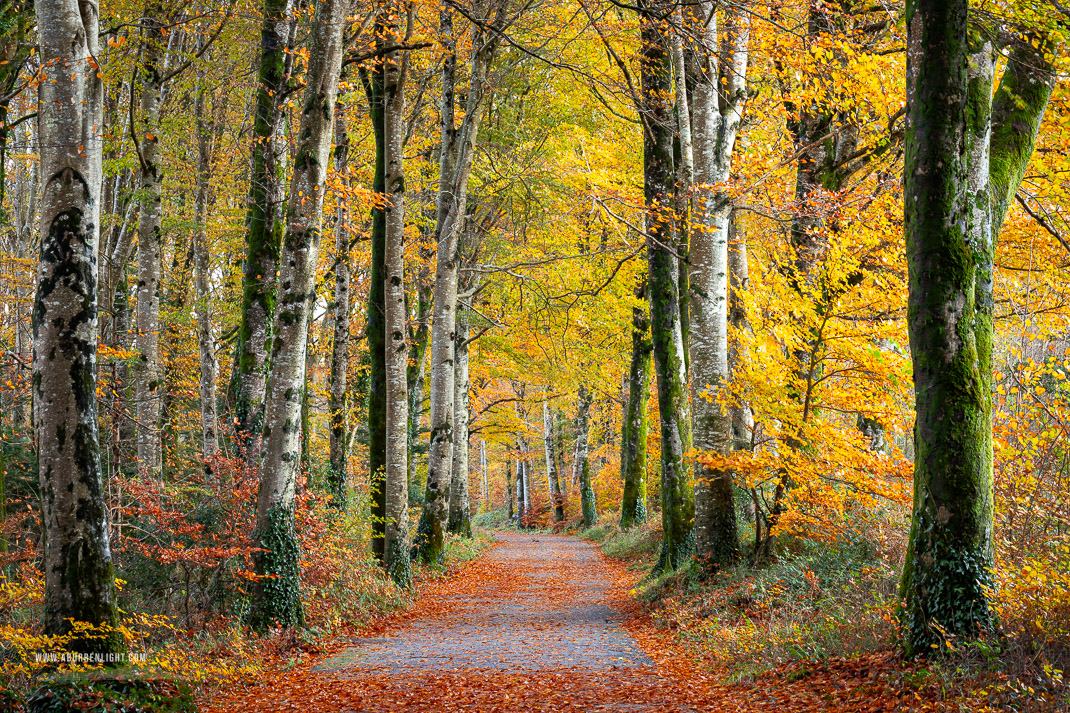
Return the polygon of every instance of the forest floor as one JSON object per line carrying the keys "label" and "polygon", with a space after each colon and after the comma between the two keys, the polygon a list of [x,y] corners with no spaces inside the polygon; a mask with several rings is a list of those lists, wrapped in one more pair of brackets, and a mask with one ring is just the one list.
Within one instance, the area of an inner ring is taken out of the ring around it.
{"label": "forest floor", "polygon": [[725,684],[723,675],[690,658],[675,642],[672,633],[654,626],[630,594],[637,576],[620,563],[604,557],[593,543],[561,535],[497,532],[498,544],[453,576],[430,583],[410,610],[382,623],[364,636],[294,668],[268,673],[254,685],[225,691],[203,705],[208,711],[510,711],[732,711],[794,713],[825,711],[923,711],[939,709],[893,674],[897,667],[882,654],[850,661],[833,659],[813,668],[775,672],[749,683]]}

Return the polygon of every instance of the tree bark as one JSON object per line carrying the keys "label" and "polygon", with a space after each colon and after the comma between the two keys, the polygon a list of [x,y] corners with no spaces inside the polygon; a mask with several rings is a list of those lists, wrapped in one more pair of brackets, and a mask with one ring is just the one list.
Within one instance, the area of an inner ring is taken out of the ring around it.
{"label": "tree bark", "polygon": [[548,403],[544,402],[543,407],[544,435],[544,455],[547,473],[548,489],[555,522],[564,522],[564,502],[561,490],[560,480],[554,450],[554,436],[553,421]]}
{"label": "tree bark", "polygon": [[[749,272],[747,239],[737,211],[733,211],[729,222],[729,321],[735,331],[750,329],[742,294],[749,289]],[[748,450],[752,448],[754,420],[750,407],[746,404],[734,404],[729,407],[732,419],[733,446],[734,450]],[[732,376],[739,370],[742,357],[734,343],[729,344],[729,372]]]}
{"label": "tree bark", "polygon": [[440,177],[437,202],[436,239],[437,249],[431,342],[430,388],[430,440],[426,494],[415,543],[423,562],[439,562],[443,559],[454,451],[455,427],[454,420],[456,319],[455,315],[458,275],[458,242],[466,211],[467,193],[477,135],[489,94],[489,74],[502,32],[509,18],[507,0],[495,0],[494,16],[490,27],[474,27],[469,87],[464,120],[459,129],[455,129],[454,102],[456,76],[456,58],[453,34],[453,10],[444,8],[441,15],[441,34],[447,46],[443,69],[443,84]]}
{"label": "tree bark", "polygon": [[[732,155],[745,104],[749,38],[749,26],[726,11],[717,23],[715,2],[701,2],[696,8],[704,46],[719,49],[720,56],[708,54],[698,59],[694,93],[695,206],[696,224],[690,247],[691,320],[690,355],[692,406],[694,413],[694,447],[701,452],[725,458],[732,451],[732,420],[728,407],[718,400],[729,379],[728,340],[729,258],[728,240],[731,204],[721,188],[731,177]],[[735,513],[733,475],[729,469],[698,464],[695,475],[695,535],[696,555],[704,567],[712,570],[738,561],[741,550]]]}
{"label": "tree bark", "polygon": [[123,636],[113,628],[118,624],[105,498],[101,473],[96,389],[97,313],[97,255],[103,139],[101,74],[94,57],[98,56],[98,5],[92,0],[39,0],[36,5],[41,55],[38,113],[43,188],[40,221],[41,236],[33,325],[33,370],[34,418],[42,508],[44,577],[45,581],[44,631],[51,636],[71,633],[73,620],[100,627],[100,637],[76,636],[67,648],[85,653],[109,653],[123,650]]}
{"label": "tree bark", "polygon": [[993,557],[992,382],[992,269],[997,231],[1026,168],[1054,79],[1043,53],[1026,41],[1015,47],[994,99],[991,90],[993,71],[990,49],[968,36],[966,1],[943,3],[914,0],[907,5],[907,124],[904,187],[904,214],[909,278],[908,321],[916,396],[914,500],[912,525],[900,592],[905,651],[911,656],[943,647],[948,634],[970,640],[992,629],[995,619],[988,598]]}
{"label": "tree bark", "polygon": [[160,325],[160,306],[162,199],[163,168],[160,144],[163,64],[166,47],[164,28],[167,23],[162,4],[155,3],[148,7],[142,20],[142,59],[140,71],[140,121],[138,127],[141,166],[139,192],[140,213],[137,250],[136,348],[140,353],[135,370],[135,397],[137,405],[137,453],[139,470],[144,475],[157,479],[163,478],[163,461],[161,409],[164,387],[159,345]]}
{"label": "tree bark", "polygon": [[641,46],[640,59],[641,87],[640,108],[644,138],[644,194],[647,217],[648,288],[650,301],[653,354],[658,384],[662,458],[661,479],[663,540],[657,571],[673,570],[690,559],[694,547],[694,494],[687,457],[692,445],[690,407],[688,402],[686,362],[681,325],[678,258],[674,252],[675,236],[673,209],[673,170],[672,65],[668,49],[670,7],[662,0],[643,0],[639,5]]}
{"label": "tree bark", "polygon": [[[344,510],[348,503],[348,379],[350,328],[350,254],[347,198],[339,194],[337,198],[335,236],[334,292],[332,304],[333,330],[331,365],[331,384],[329,398],[329,467],[327,482],[333,508]],[[336,175],[345,176],[348,167],[349,139],[344,116],[339,110],[335,119],[335,145],[334,164]]]}
{"label": "tree bark", "polygon": [[218,364],[216,357],[210,277],[211,261],[207,226],[212,168],[212,157],[219,124],[208,116],[206,107],[208,90],[204,76],[199,79],[195,109],[198,144],[197,182],[195,202],[195,232],[193,238],[196,301],[200,363],[200,380],[199,385],[202,458],[207,462],[218,450],[217,388]]}
{"label": "tree bark", "polygon": [[589,414],[592,401],[592,396],[585,386],[580,385],[578,395],[576,425],[577,432],[574,464],[574,479],[578,484],[581,500],[582,523],[584,528],[592,528],[597,521],[597,510],[594,491],[591,482],[588,441],[589,435]]}
{"label": "tree bark", "polygon": [[[409,347],[404,265],[405,191],[403,148],[406,127],[404,93],[408,55],[394,51],[384,56],[383,104],[385,145],[385,186],[388,201],[385,207],[385,261],[384,326],[387,339],[385,347],[386,385],[386,432],[384,565],[395,583],[406,588],[411,582],[408,492],[409,419],[408,376]],[[394,24],[386,41],[396,42],[397,28]]]}
{"label": "tree bark", "polygon": [[[649,316],[646,307],[633,307],[632,326],[632,353],[628,379],[628,399],[622,425],[622,458],[621,469],[623,480],[623,489],[621,511],[621,528],[627,528],[645,521],[647,517],[647,457],[646,450],[649,428],[648,409],[652,344],[650,338],[650,325]],[[636,289],[636,298],[646,301],[645,279]]]}
{"label": "tree bark", "polygon": [[343,37],[349,0],[325,0],[317,6],[311,35],[309,62],[287,214],[287,229],[282,248],[278,305],[272,336],[271,369],[265,405],[265,419],[254,542],[263,550],[253,555],[257,574],[261,576],[254,585],[249,619],[253,629],[262,630],[272,626],[293,627],[303,624],[299,582],[299,547],[295,530],[296,481],[300,451],[300,410],[306,379],[305,368],[309,315],[315,299],[315,277],[321,232],[323,197],[343,48]]}
{"label": "tree bark", "polygon": [[467,339],[470,335],[467,312],[462,304],[457,313],[457,335],[454,408],[455,440],[452,480],[451,484],[448,527],[449,531],[467,537],[471,537],[470,503],[468,483],[469,475],[469,359]]}
{"label": "tree bark", "polygon": [[271,347],[269,339],[277,297],[276,274],[280,267],[281,240],[285,231],[284,206],[287,151],[285,115],[282,108],[293,55],[292,48],[296,22],[292,0],[264,0],[261,34],[261,53],[252,136],[252,165],[246,219],[246,250],[243,266],[242,308],[233,378],[237,444],[250,465],[258,462],[259,452],[258,438],[262,431],[266,382]]}

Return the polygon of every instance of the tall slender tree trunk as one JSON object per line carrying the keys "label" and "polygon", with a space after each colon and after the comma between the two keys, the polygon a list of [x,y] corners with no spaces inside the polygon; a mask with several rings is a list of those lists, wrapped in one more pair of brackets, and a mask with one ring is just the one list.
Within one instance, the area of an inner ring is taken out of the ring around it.
{"label": "tall slender tree trunk", "polygon": [[[517,496],[516,501],[516,520],[519,527],[527,527],[529,514],[527,509],[526,482],[523,455],[517,457],[516,468],[516,492]],[[522,439],[518,439],[518,450],[523,452],[526,447]]]}
{"label": "tall slender tree trunk", "polygon": [[674,123],[672,105],[672,65],[668,45],[670,7],[662,0],[642,0],[639,6],[641,45],[640,61],[641,87],[640,109],[644,138],[644,191],[647,220],[648,287],[650,300],[652,349],[658,384],[662,462],[661,487],[663,540],[657,570],[671,570],[686,562],[694,551],[694,493],[687,456],[692,446],[691,417],[687,391],[686,357],[681,326],[678,259],[672,248],[676,244],[673,211],[674,175],[672,153]]}
{"label": "tall slender tree trunk", "polygon": [[[726,184],[731,176],[732,155],[745,101],[749,38],[749,27],[726,11],[717,23],[717,5],[711,1],[698,4],[696,25],[702,28],[703,46],[710,48],[697,59],[693,108],[696,188],[695,201],[696,225],[689,252],[692,326],[690,339],[692,407],[694,412],[694,446],[698,451],[723,458],[732,451],[732,416],[720,393],[729,381],[728,311],[729,287],[729,226],[731,211],[729,200],[717,187]],[[741,553],[735,510],[733,477],[730,469],[698,463],[695,471],[695,533],[696,555],[707,569],[733,564]]]}
{"label": "tall slender tree trunk", "polygon": [[470,504],[468,483],[469,477],[469,434],[468,430],[469,414],[469,353],[467,341],[470,335],[467,312],[463,307],[457,311],[458,324],[457,335],[454,408],[455,440],[452,480],[451,484],[448,527],[449,531],[467,537],[471,536]]}
{"label": "tall slender tree trunk", "polygon": [[549,496],[555,522],[564,522],[564,506],[556,460],[554,456],[554,436],[553,421],[548,403],[544,402],[543,407],[544,435],[544,453],[547,475]]}
{"label": "tall slender tree trunk", "polygon": [[249,463],[257,464],[259,453],[258,439],[262,431],[266,382],[271,346],[269,340],[277,296],[276,274],[280,267],[281,242],[285,228],[284,210],[287,150],[286,135],[286,118],[282,108],[292,60],[292,43],[297,24],[292,0],[264,0],[261,30],[261,52],[252,136],[252,165],[246,219],[246,252],[244,257],[242,306],[233,379],[237,442]]}
{"label": "tall slender tree trunk", "polygon": [[[385,217],[384,329],[388,338],[385,345],[386,387],[386,432],[384,565],[396,584],[407,587],[411,581],[408,493],[409,420],[408,377],[409,346],[404,263],[405,191],[403,149],[406,126],[405,117],[404,88],[407,72],[407,53],[402,58],[395,50],[384,57],[383,105],[385,144],[385,186],[388,200]],[[394,26],[391,34],[396,36],[398,29]],[[387,41],[397,42],[392,35]]]}
{"label": "tall slender tree trunk", "polygon": [[161,408],[164,386],[159,344],[160,326],[160,306],[162,199],[163,165],[160,144],[163,64],[166,45],[164,30],[166,22],[162,5],[153,3],[147,10],[142,20],[142,61],[140,71],[140,121],[138,127],[141,166],[139,191],[140,213],[137,253],[136,347],[140,353],[135,369],[137,414],[137,455],[140,472],[157,479],[163,477],[163,461]]}
{"label": "tall slender tree trunk", "polygon": [[585,528],[593,527],[597,520],[597,511],[594,492],[591,482],[591,475],[589,459],[589,415],[592,397],[586,386],[580,385],[577,405],[575,458],[573,463],[574,479],[579,486],[581,501],[582,523]]}
{"label": "tall slender tree trunk", "polygon": [[315,300],[315,279],[322,221],[324,187],[329,156],[343,46],[343,34],[349,4],[348,0],[323,0],[316,8],[297,145],[279,277],[279,297],[272,342],[271,370],[266,400],[260,483],[254,541],[262,550],[253,555],[256,572],[261,578],[254,584],[249,623],[259,631],[272,626],[295,627],[303,622],[299,582],[299,547],[295,530],[296,481],[300,454],[300,410],[306,382],[305,368],[309,315]]}
{"label": "tall slender tree trunk", "polygon": [[[749,328],[743,295],[749,288],[749,272],[747,238],[738,212],[733,210],[729,226],[729,322],[736,331],[745,330]],[[733,404],[729,407],[732,419],[733,445],[734,450],[748,450],[752,448],[754,420],[749,404]],[[737,346],[730,342],[729,349],[729,374],[734,375],[741,367],[742,357]]]}
{"label": "tall slender tree trunk", "polygon": [[38,86],[42,192],[40,226],[41,237],[33,325],[33,397],[43,524],[44,630],[49,635],[68,635],[76,621],[103,628],[100,637],[76,636],[67,648],[87,653],[108,653],[123,650],[123,637],[114,628],[118,623],[105,497],[101,472],[96,389],[97,313],[97,255],[103,139],[102,114],[103,87],[98,63],[99,11],[95,0],[38,0],[36,6],[43,78]]}
{"label": "tall slender tree trunk", "polygon": [[[329,455],[330,465],[327,477],[328,489],[332,497],[331,504],[338,509],[345,509],[348,501],[348,429],[347,425],[348,407],[348,375],[350,328],[350,254],[347,198],[339,194],[337,198],[335,233],[334,293],[332,302],[333,330],[329,403]],[[348,168],[349,140],[344,114],[340,111],[336,114],[334,166],[336,174],[344,176]]]}
{"label": "tall slender tree trunk", "polygon": [[453,35],[453,10],[445,7],[441,14],[440,30],[446,44],[446,58],[443,64],[443,81],[440,177],[437,204],[436,237],[437,250],[431,342],[430,389],[430,440],[426,494],[415,543],[423,562],[439,562],[443,557],[456,433],[454,421],[456,320],[455,313],[459,264],[458,243],[466,212],[467,194],[477,135],[489,94],[489,74],[500,38],[508,19],[508,0],[495,0],[494,16],[489,27],[474,27],[469,88],[464,119],[459,129],[455,127],[454,99],[456,76],[456,59]]}
{"label": "tall slender tree trunk", "polygon": [[219,124],[207,116],[207,99],[208,91],[205,78],[200,77],[195,106],[198,142],[197,184],[195,202],[195,230],[193,241],[198,338],[200,357],[200,413],[202,458],[206,460],[212,457],[218,448],[217,391],[218,363],[216,358],[210,278],[211,262],[207,227],[212,167],[212,155]]}
{"label": "tall slender tree trunk", "polygon": [[481,511],[487,511],[489,508],[489,493],[488,470],[488,466],[486,446],[486,441],[481,438],[480,445],[480,467],[482,479],[481,502]]}
{"label": "tall slender tree trunk", "polygon": [[511,468],[507,459],[504,469],[506,492],[505,501],[508,521],[513,521],[515,517],[514,509],[513,488],[513,482],[511,476]]}
{"label": "tall slender tree trunk", "polygon": [[[372,208],[370,281],[366,309],[365,334],[369,357],[367,420],[372,529],[372,552],[379,561],[385,563],[386,493],[387,442],[386,421],[387,398],[386,371],[387,339],[385,321],[385,297],[386,207],[380,202]],[[375,159],[372,190],[381,197],[386,193],[386,163],[387,143],[385,119],[386,58],[381,56],[364,80],[375,143]],[[377,19],[375,32],[377,51],[383,51],[392,40],[391,10],[384,9]]]}
{"label": "tall slender tree trunk", "polygon": [[[692,132],[693,114],[689,96],[687,65],[681,32],[674,29],[670,36],[671,58],[673,67],[675,136],[674,145],[675,197],[675,211],[678,222],[676,236],[676,251],[678,255],[679,278],[680,316],[686,367],[690,368],[691,299],[689,260],[692,226],[692,207],[695,178],[695,148]],[[680,10],[675,10],[674,20],[682,26]]]}
{"label": "tall slender tree trunk", "polygon": [[[646,305],[633,307],[632,326],[632,353],[628,379],[628,398],[622,424],[622,458],[621,469],[623,480],[623,488],[620,525],[623,529],[645,521],[647,517],[647,462],[646,448],[649,431],[648,404],[649,398],[652,344],[650,338],[650,322]],[[645,279],[636,289],[636,298],[646,301]]]}
{"label": "tall slender tree trunk", "polygon": [[990,630],[995,622],[989,599],[993,555],[992,382],[992,266],[999,227],[1028,164],[1054,79],[1042,38],[1038,49],[1031,40],[1016,43],[998,90],[992,95],[992,54],[987,44],[968,34],[968,3],[913,0],[907,4],[907,125],[904,176],[904,215],[909,279],[908,321],[916,398],[914,500],[912,525],[900,593],[905,650],[910,656],[942,647],[949,634],[970,640]]}

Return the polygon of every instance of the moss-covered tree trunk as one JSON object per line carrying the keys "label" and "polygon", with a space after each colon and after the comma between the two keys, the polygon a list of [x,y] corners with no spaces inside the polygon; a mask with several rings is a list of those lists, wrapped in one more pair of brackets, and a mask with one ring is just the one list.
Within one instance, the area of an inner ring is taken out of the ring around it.
{"label": "moss-covered tree trunk", "polygon": [[690,405],[688,400],[685,353],[681,325],[678,258],[673,249],[676,242],[673,209],[674,176],[672,154],[674,120],[672,104],[672,66],[668,45],[670,6],[662,0],[644,0],[639,5],[641,49],[640,56],[641,89],[640,106],[644,140],[644,191],[647,220],[648,287],[650,304],[652,349],[657,377],[661,443],[661,486],[663,541],[657,570],[671,570],[686,562],[693,552],[694,493],[687,456],[692,446]]}
{"label": "moss-covered tree trunk", "polygon": [[[633,308],[632,325],[632,352],[628,378],[628,397],[622,425],[622,454],[621,469],[623,481],[623,488],[620,523],[622,528],[627,528],[645,521],[647,517],[647,459],[646,448],[649,430],[648,408],[652,349],[648,308],[644,305]],[[644,280],[636,289],[636,298],[646,301],[646,289]]]}
{"label": "moss-covered tree trunk", "polygon": [[913,0],[907,7],[908,35],[907,114],[904,214],[910,284],[908,318],[916,397],[914,512],[900,594],[906,653],[926,653],[944,643],[947,634],[972,639],[994,626],[989,598],[993,552],[993,483],[991,426],[992,390],[992,268],[998,229],[1027,166],[1054,79],[1045,46],[1032,38],[1017,40],[998,90],[992,95],[993,57],[985,39],[967,34],[967,2],[942,3]]}
{"label": "moss-covered tree trunk", "polygon": [[269,354],[271,350],[269,339],[276,301],[276,276],[285,224],[284,215],[286,161],[287,157],[286,118],[282,109],[293,55],[292,44],[297,25],[292,0],[264,0],[261,30],[261,53],[252,130],[252,161],[246,217],[246,250],[243,263],[241,322],[239,328],[232,382],[237,445],[250,464],[258,462]]}
{"label": "moss-covered tree trunk", "polygon": [[591,472],[589,458],[589,445],[590,409],[592,402],[592,395],[585,385],[580,385],[578,393],[577,402],[575,455],[573,464],[574,472],[574,480],[577,484],[580,491],[582,522],[584,528],[593,527],[597,520],[597,510],[594,491],[591,482]]}
{"label": "moss-covered tree trunk", "polygon": [[46,634],[70,634],[73,620],[104,628],[100,637],[76,637],[68,648],[86,653],[109,653],[123,650],[123,637],[112,628],[118,623],[107,511],[101,474],[96,387],[97,317],[97,263],[103,135],[102,118],[103,85],[95,58],[98,54],[98,6],[94,0],[40,0],[36,3],[42,74],[38,101],[42,187],[39,256],[33,317],[33,410],[42,504],[44,597],[43,627]]}
{"label": "moss-covered tree trunk", "polygon": [[[347,419],[349,407],[348,371],[350,338],[350,246],[347,198],[338,194],[334,231],[335,242],[334,287],[331,308],[333,325],[330,386],[328,405],[329,417],[329,467],[327,475],[327,487],[331,497],[331,505],[338,509],[346,509],[348,497],[348,430]],[[345,118],[340,105],[335,120],[334,168],[337,175],[344,177],[348,169],[349,139]]]}
{"label": "moss-covered tree trunk", "polygon": [[299,547],[295,530],[296,485],[300,454],[300,423],[302,398],[306,385],[306,356],[309,316],[315,300],[315,278],[321,233],[323,198],[343,49],[343,34],[349,4],[348,0],[325,0],[317,5],[310,40],[309,62],[296,150],[279,278],[279,298],[273,330],[270,374],[267,390],[256,526],[253,541],[261,550],[254,554],[255,571],[259,577],[253,588],[249,622],[254,629],[264,630],[271,626],[294,627],[304,622],[299,583]]}
{"label": "moss-covered tree trunk", "polygon": [[[374,556],[381,562],[385,562],[386,492],[385,475],[387,460],[386,407],[386,355],[387,343],[384,312],[386,231],[386,208],[380,201],[372,209],[370,272],[366,309],[365,332],[369,361],[367,407],[368,463],[370,486],[372,529],[371,545]],[[386,191],[386,159],[387,141],[385,127],[385,57],[379,57],[371,71],[364,75],[366,92],[375,143],[375,160],[372,187],[376,195],[383,196]],[[375,30],[377,50],[381,51],[392,41],[387,24],[388,12],[382,12],[376,20]]]}

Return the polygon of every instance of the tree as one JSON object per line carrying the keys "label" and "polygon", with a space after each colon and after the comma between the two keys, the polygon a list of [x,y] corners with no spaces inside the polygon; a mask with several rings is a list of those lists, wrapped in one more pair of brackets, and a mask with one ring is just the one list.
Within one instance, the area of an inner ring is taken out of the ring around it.
{"label": "tree", "polygon": [[[554,449],[554,435],[553,420],[548,402],[544,401],[543,406],[544,436],[544,456],[547,472],[548,488],[555,522],[564,522],[564,498],[562,494],[559,474]],[[485,441],[481,447],[485,448]]]}
{"label": "tree", "polygon": [[101,472],[96,389],[97,317],[96,267],[102,169],[102,84],[98,56],[98,5],[92,0],[41,0],[36,4],[43,76],[38,101],[41,153],[41,239],[33,324],[34,427],[37,441],[44,538],[45,632],[57,635],[71,634],[73,622],[84,622],[98,628],[99,636],[76,636],[68,647],[86,653],[110,653],[124,649],[123,637],[114,628],[118,623],[113,565],[109,544],[108,515]]}
{"label": "tree", "polygon": [[974,639],[994,625],[989,598],[993,560],[992,369],[993,316],[992,275],[996,239],[1007,208],[1028,164],[1054,79],[1044,39],[1028,36],[1017,39],[994,99],[991,89],[994,72],[990,42],[976,26],[970,29],[968,3],[913,0],[907,6],[908,39],[906,152],[904,170],[904,217],[910,285],[908,315],[916,407],[913,517],[900,594],[906,653],[924,653],[943,646],[947,635]]}
{"label": "tree", "polygon": [[276,273],[279,269],[281,243],[284,231],[285,175],[287,154],[286,133],[286,117],[282,109],[292,64],[296,20],[292,0],[264,0],[261,30],[261,53],[253,121],[252,161],[246,219],[246,248],[243,264],[241,316],[233,374],[234,409],[238,444],[251,464],[258,460],[257,436],[261,433],[266,382],[271,344],[269,340],[276,300]]}
{"label": "tree", "polygon": [[322,223],[323,199],[343,50],[343,37],[349,5],[348,0],[325,0],[316,7],[294,165],[279,274],[279,297],[272,336],[271,370],[267,388],[260,480],[254,541],[260,549],[253,558],[259,578],[254,586],[249,620],[254,629],[263,630],[271,626],[296,627],[304,621],[299,586],[299,548],[295,531],[295,501],[300,451],[300,423],[302,398],[306,385],[306,355],[309,315],[315,300],[315,278]]}
{"label": "tree", "polygon": [[[732,417],[720,391],[729,381],[728,311],[729,303],[729,230],[731,210],[729,199],[720,189],[731,177],[732,157],[745,103],[749,40],[749,24],[726,11],[717,19],[717,6],[712,1],[697,4],[691,25],[699,30],[700,45],[707,50],[697,54],[692,105],[694,125],[693,137],[695,173],[695,225],[688,254],[691,314],[689,346],[695,449],[727,457],[732,449]],[[701,463],[695,475],[695,533],[696,555],[706,567],[712,568],[732,564],[739,558],[741,549],[736,521],[732,470]]]}
{"label": "tree", "polygon": [[[403,150],[406,127],[404,90],[408,69],[408,54],[395,51],[385,54],[383,64],[383,119],[386,204],[384,220],[384,329],[388,338],[384,343],[386,375],[385,412],[386,458],[383,484],[385,495],[384,565],[395,582],[407,587],[411,580],[408,493],[409,420],[408,371],[409,351],[405,280],[404,240],[405,224],[405,186]],[[387,42],[395,42],[398,33],[396,23],[389,25]],[[408,25],[410,34],[414,19],[410,9]]]}
{"label": "tree", "polygon": [[[622,444],[621,471],[624,483],[621,508],[621,528],[627,528],[645,521],[647,517],[647,459],[646,450],[649,428],[648,408],[652,346],[649,335],[650,327],[649,312],[646,305],[633,307],[632,324],[632,349],[628,380],[628,398],[622,422]],[[645,279],[636,288],[635,294],[637,299],[646,301]]]}
{"label": "tree", "polygon": [[444,534],[447,526],[455,442],[455,383],[456,309],[459,260],[458,245],[466,210],[468,186],[474,156],[477,135],[489,94],[489,74],[504,27],[509,20],[508,0],[494,0],[481,15],[494,18],[487,24],[473,27],[470,79],[464,116],[459,129],[455,122],[456,66],[453,9],[443,8],[440,18],[440,32],[446,44],[442,73],[441,152],[435,240],[437,247],[431,338],[430,391],[430,444],[426,494],[415,543],[423,562],[438,562],[443,558]]}
{"label": "tree", "polygon": [[687,393],[686,358],[681,324],[678,256],[674,250],[676,230],[673,206],[674,171],[673,167],[672,66],[668,40],[670,9],[663,0],[644,0],[639,4],[641,93],[639,105],[643,131],[644,200],[647,212],[646,233],[652,350],[657,377],[661,443],[661,487],[663,542],[656,570],[672,570],[686,562],[694,551],[694,494],[687,454],[692,447],[691,416]]}
{"label": "tree", "polygon": [[577,400],[576,433],[575,455],[573,465],[573,480],[580,490],[582,522],[584,528],[593,527],[597,520],[597,511],[594,493],[591,482],[591,472],[589,458],[589,442],[590,408],[592,404],[592,395],[586,387],[581,385],[579,389]]}
{"label": "tree", "polygon": [[[350,239],[348,221],[347,200],[340,194],[337,198],[335,233],[334,289],[332,305],[333,327],[329,408],[329,451],[330,467],[327,478],[333,506],[339,509],[346,508],[348,496],[348,434],[347,422],[349,383],[348,375],[350,330]],[[339,106],[336,117],[334,165],[336,174],[344,175],[348,166],[350,144],[344,116]]]}

